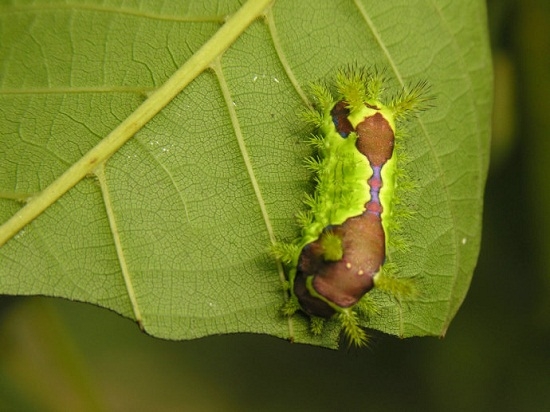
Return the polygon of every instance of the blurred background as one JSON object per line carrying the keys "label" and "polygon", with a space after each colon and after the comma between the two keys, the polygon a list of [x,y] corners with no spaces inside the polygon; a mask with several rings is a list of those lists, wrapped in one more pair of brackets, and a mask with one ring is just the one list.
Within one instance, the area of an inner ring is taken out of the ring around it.
{"label": "blurred background", "polygon": [[141,333],[135,325],[113,313],[87,305],[47,298],[0,298],[0,411],[177,411],[332,411],[362,410],[485,411],[550,411],[550,156],[550,2],[546,0],[488,0],[488,7],[495,68],[495,105],[491,167],[486,191],[482,250],[469,294],[444,339],[418,338],[402,340],[378,334],[368,349],[335,351],[285,342],[268,336],[240,335],[211,337],[189,342],[158,341]]}

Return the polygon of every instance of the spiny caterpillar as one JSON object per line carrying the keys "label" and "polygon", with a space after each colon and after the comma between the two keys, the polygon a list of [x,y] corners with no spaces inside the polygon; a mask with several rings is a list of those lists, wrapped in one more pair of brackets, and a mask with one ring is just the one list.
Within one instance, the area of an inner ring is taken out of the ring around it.
{"label": "spiny caterpillar", "polygon": [[367,336],[359,324],[359,315],[374,315],[377,309],[366,295],[374,286],[399,299],[415,294],[415,287],[411,280],[394,277],[395,265],[388,262],[388,255],[395,232],[396,220],[401,218],[396,210],[394,194],[402,173],[398,167],[396,149],[396,125],[425,107],[427,83],[420,82],[408,92],[404,90],[393,96],[386,105],[382,101],[385,79],[379,70],[366,71],[353,66],[339,71],[336,77],[335,97],[325,85],[312,85],[312,93],[318,109],[306,112],[306,119],[316,127],[319,133],[311,138],[311,143],[317,150],[317,156],[306,159],[307,167],[315,173],[315,194],[307,196],[305,202],[309,210],[298,215],[301,227],[301,237],[292,244],[277,244],[275,253],[288,267],[288,279],[291,298],[283,310],[289,316],[299,309],[312,317],[312,332],[321,333],[323,320],[336,316],[341,323],[343,331],[351,343],[361,347],[367,342]]}

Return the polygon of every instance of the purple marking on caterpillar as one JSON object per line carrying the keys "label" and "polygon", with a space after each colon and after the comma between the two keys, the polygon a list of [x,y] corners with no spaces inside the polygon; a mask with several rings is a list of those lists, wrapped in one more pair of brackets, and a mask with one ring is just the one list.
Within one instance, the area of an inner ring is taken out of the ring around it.
{"label": "purple marking on caterpillar", "polygon": [[[375,203],[381,206],[380,200],[379,196],[381,187],[382,187],[381,167],[379,166],[372,166],[373,172],[372,177],[367,181],[370,187],[370,191],[371,199],[369,203]],[[367,209],[373,213],[377,213],[380,214],[380,212],[375,212],[371,211],[367,204]]]}

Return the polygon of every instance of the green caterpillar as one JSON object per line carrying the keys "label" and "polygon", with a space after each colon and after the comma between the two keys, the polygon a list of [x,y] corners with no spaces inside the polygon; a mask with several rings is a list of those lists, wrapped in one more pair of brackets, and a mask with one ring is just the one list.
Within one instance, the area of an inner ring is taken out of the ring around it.
{"label": "green caterpillar", "polygon": [[426,101],[426,83],[420,82],[408,92],[402,91],[385,104],[381,100],[384,90],[384,75],[376,70],[368,71],[353,67],[338,71],[336,78],[335,96],[323,85],[311,86],[318,110],[307,111],[307,120],[315,125],[319,133],[311,139],[319,154],[306,160],[307,165],[315,174],[316,189],[313,195],[307,196],[305,202],[309,210],[298,215],[302,229],[301,237],[291,244],[279,245],[277,255],[289,266],[288,275],[291,298],[284,310],[289,316],[299,309],[313,317],[312,330],[320,334],[323,319],[337,316],[348,339],[357,346],[365,345],[368,337],[359,325],[359,313],[373,314],[376,310],[365,295],[375,286],[399,298],[415,293],[414,283],[394,277],[387,258],[396,214],[394,210],[395,194],[399,172],[396,150],[396,124],[423,108]]}

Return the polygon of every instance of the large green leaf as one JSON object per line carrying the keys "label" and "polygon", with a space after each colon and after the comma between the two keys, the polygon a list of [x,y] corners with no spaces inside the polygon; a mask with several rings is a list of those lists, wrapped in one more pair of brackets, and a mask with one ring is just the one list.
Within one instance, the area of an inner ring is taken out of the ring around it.
{"label": "large green leaf", "polygon": [[309,178],[301,162],[310,151],[304,141],[309,132],[297,116],[307,103],[306,84],[319,79],[329,80],[340,66],[355,63],[386,68],[396,87],[427,79],[435,97],[434,106],[412,122],[406,142],[409,158],[405,166],[418,185],[414,202],[415,217],[404,223],[411,249],[394,257],[404,275],[416,277],[422,294],[416,300],[400,305],[375,293],[382,311],[365,325],[399,336],[443,335],[467,292],[479,250],[483,191],[488,163],[489,118],[491,106],[491,69],[483,1],[288,1],[204,1],[198,2],[30,1],[3,2],[0,13],[0,222],[0,292],[5,294],[57,296],[96,304],[135,320],[151,335],[173,339],[189,339],[211,334],[238,332],[262,333],[333,347],[338,343],[334,326],[319,338],[310,335],[306,317],[284,318],[279,311],[285,299],[282,268],[268,253],[271,243],[296,236],[295,213],[303,207],[301,200]]}

